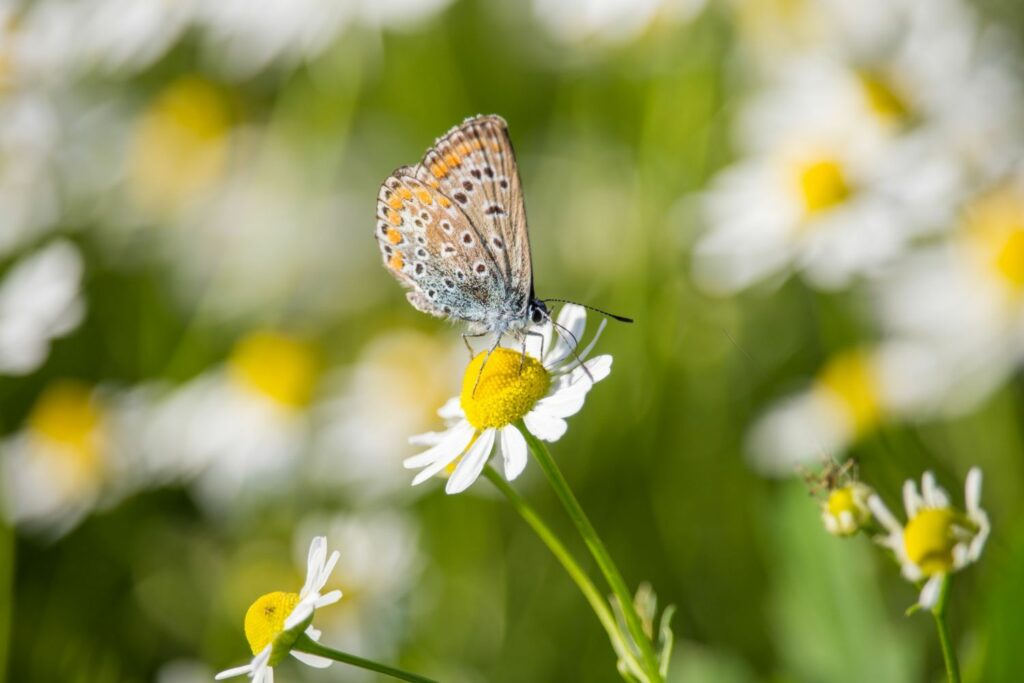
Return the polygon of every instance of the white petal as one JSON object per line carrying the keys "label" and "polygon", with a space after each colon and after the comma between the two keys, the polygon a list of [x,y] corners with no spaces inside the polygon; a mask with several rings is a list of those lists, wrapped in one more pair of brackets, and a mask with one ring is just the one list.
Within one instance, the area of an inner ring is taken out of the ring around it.
{"label": "white petal", "polygon": [[456,467],[445,487],[446,493],[455,494],[465,490],[478,478],[492,451],[494,445],[496,433],[496,429],[487,429],[482,432]]}
{"label": "white petal", "polygon": [[551,367],[560,363],[572,355],[573,349],[580,347],[586,324],[586,312],[584,308],[573,304],[566,304],[559,313],[554,333],[557,339],[542,363],[547,367]]}
{"label": "white petal", "polygon": [[916,482],[912,480],[908,480],[904,483],[903,492],[903,496],[905,509],[908,519],[913,519],[917,514],[923,502],[917,492]]}
{"label": "white petal", "polygon": [[250,673],[254,667],[251,663],[243,666],[233,668],[219,672],[214,676],[215,680],[221,680]]}
{"label": "white petal", "polygon": [[943,574],[938,574],[929,578],[922,588],[919,598],[919,603],[923,609],[931,609],[937,604],[944,576]]}
{"label": "white petal", "polygon": [[408,438],[408,442],[410,445],[431,447],[436,445],[441,442],[448,433],[448,429],[444,431],[436,432],[428,432],[412,436]]}
{"label": "white petal", "polygon": [[[412,484],[417,485],[433,477],[443,470],[452,462],[466,451],[476,433],[475,429],[468,422],[464,424],[469,429],[457,434],[458,438],[435,447],[436,459],[421,470],[414,478]],[[447,450],[440,450],[444,446]]]}
{"label": "white petal", "polygon": [[608,322],[606,318],[601,320],[597,331],[584,350],[580,353],[578,355],[581,360],[585,360],[596,344],[604,330]]}
{"label": "white petal", "polygon": [[319,576],[315,585],[315,589],[318,593],[326,584],[340,557],[340,552],[335,549],[321,569]]}
{"label": "white petal", "polygon": [[868,505],[875,518],[894,536],[902,536],[903,530],[902,526],[887,508],[879,496],[872,494],[868,500]]}
{"label": "white petal", "polygon": [[912,582],[916,582],[922,579],[924,575],[919,566],[908,560],[901,561],[901,573],[905,579]]}
{"label": "white petal", "polygon": [[455,396],[448,400],[438,411],[438,416],[445,420],[456,420],[464,417],[464,412],[461,406],[460,396]]}
{"label": "white petal", "polygon": [[987,514],[982,510],[979,509],[968,517],[978,526],[979,530],[969,544],[968,559],[972,561],[977,561],[981,554],[990,532],[990,524]]}
{"label": "white petal", "polygon": [[403,466],[409,469],[421,467],[434,463],[439,459],[446,459],[446,464],[462,453],[475,431],[468,421],[463,421],[449,429],[443,439],[436,445],[424,452],[407,458],[403,462]]}
{"label": "white petal", "polygon": [[933,473],[927,470],[922,477],[922,495],[925,505],[932,508],[944,508],[949,506],[949,498],[945,491],[937,485]]}
{"label": "white petal", "polygon": [[563,419],[553,416],[548,415],[540,411],[532,410],[524,417],[524,423],[531,434],[544,441],[553,442],[561,438],[567,430],[567,424]]}
{"label": "white petal", "polygon": [[514,426],[506,426],[500,430],[500,447],[504,462],[505,477],[508,481],[512,481],[519,476],[526,466],[527,460],[527,444],[519,429]]}
{"label": "white petal", "polygon": [[315,606],[317,609],[337,602],[341,599],[343,595],[342,591],[337,589],[323,595],[315,602]]}
{"label": "white petal", "polygon": [[980,510],[980,501],[982,482],[982,471],[978,468],[973,466],[967,475],[965,486],[965,500],[966,510],[969,516],[977,514]]}
{"label": "white petal", "polygon": [[306,577],[304,585],[300,591],[300,597],[304,597],[309,594],[317,580],[326,555],[326,537],[322,536],[317,536],[311,542],[310,547],[308,552]]}
{"label": "white petal", "polygon": [[[267,666],[262,669],[264,675],[263,679],[263,683],[274,683],[274,672],[273,667]],[[254,683],[258,683],[257,682],[254,678]]]}
{"label": "white petal", "polygon": [[332,660],[316,655],[293,650],[289,653],[303,663],[315,668],[327,668],[333,663]]}
{"label": "white petal", "polygon": [[577,385],[571,385],[564,388],[557,389],[555,393],[538,401],[534,408],[554,417],[565,418],[573,415],[580,411],[584,404],[586,395],[589,387]]}
{"label": "white petal", "polygon": [[314,611],[314,601],[302,601],[297,604],[284,622],[284,629],[289,630],[300,624],[312,615]]}

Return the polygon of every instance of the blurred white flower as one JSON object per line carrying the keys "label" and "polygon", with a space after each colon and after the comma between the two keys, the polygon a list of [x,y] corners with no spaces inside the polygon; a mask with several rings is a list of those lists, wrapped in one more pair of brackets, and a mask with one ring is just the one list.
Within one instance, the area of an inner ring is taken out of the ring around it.
{"label": "blurred white flower", "polygon": [[312,347],[300,339],[274,331],[264,330],[251,333],[238,342],[225,366],[214,368],[169,393],[153,391],[148,408],[140,408],[140,468],[145,468],[144,480],[190,480],[200,502],[214,512],[237,506],[246,496],[280,492],[295,476],[295,463],[308,441],[308,408],[319,377],[318,359]]}
{"label": "blurred white flower", "polygon": [[324,536],[316,536],[308,549],[306,581],[299,593],[272,592],[259,597],[250,607],[245,616],[244,629],[254,657],[249,664],[220,672],[215,676],[216,680],[246,675],[256,683],[272,683],[274,667],[289,653],[307,665],[319,668],[329,667],[333,661],[322,657],[292,650],[292,646],[301,632],[315,641],[320,640],[321,632],[309,623],[317,609],[338,602],[342,596],[340,589],[321,594],[340,556],[337,550],[327,557],[327,542]]}
{"label": "blurred white flower", "polygon": [[352,366],[326,380],[325,399],[315,408],[313,456],[307,470],[311,486],[340,486],[348,493],[362,500],[409,492],[408,481],[400,462],[412,453],[407,435],[427,430],[435,423],[437,410],[456,388],[455,381],[466,354],[463,348],[439,341],[436,337],[410,328],[385,333],[373,339]]}
{"label": "blurred white flower", "polygon": [[947,575],[960,570],[979,559],[990,531],[988,516],[980,507],[982,472],[977,468],[972,468],[968,473],[965,484],[965,514],[952,507],[947,493],[937,485],[931,471],[923,474],[920,494],[913,480],[906,480],[903,490],[904,503],[908,520],[906,526],[899,523],[877,495],[872,495],[869,504],[872,512],[889,534],[876,540],[893,551],[906,579],[915,583],[923,581],[918,602],[922,608],[931,609],[937,604],[943,582]]}
{"label": "blurred white flower", "polygon": [[705,194],[703,207],[708,231],[694,247],[695,276],[709,291],[731,293],[778,274],[796,270],[815,286],[832,289],[847,286],[855,277],[873,273],[902,253],[914,238],[945,227],[959,190],[959,174],[927,135],[890,139],[883,119],[864,104],[856,105],[852,92],[823,98],[816,76],[801,76],[763,94],[747,108],[741,122],[746,147],[753,153],[720,173]]}
{"label": "blurred white flower", "polygon": [[405,620],[405,598],[413,588],[423,564],[418,542],[418,528],[413,517],[390,510],[377,510],[327,516],[313,515],[298,524],[300,538],[304,529],[317,529],[323,531],[330,545],[345,549],[334,573],[345,592],[345,610],[337,610],[318,618],[318,626],[332,646],[372,658],[388,658],[394,655],[401,642]]}
{"label": "blurred white flower", "polygon": [[817,461],[827,456],[839,456],[856,440],[873,431],[884,421],[907,419],[926,419],[935,412],[935,398],[945,391],[946,375],[941,359],[933,354],[922,353],[917,345],[890,340],[873,347],[850,349],[831,356],[807,387],[777,401],[755,423],[748,434],[747,448],[753,468],[768,476],[790,476],[796,466]]}
{"label": "blurred white flower", "polygon": [[873,492],[870,487],[858,481],[851,481],[838,486],[829,491],[827,499],[821,503],[821,513],[823,524],[828,532],[837,536],[849,536],[854,534],[862,528],[871,518],[871,513],[868,505],[868,501]]}
{"label": "blurred white flower", "polygon": [[52,340],[67,334],[77,327],[84,315],[85,304],[80,291],[83,263],[78,251],[70,242],[55,241],[17,262],[0,282],[0,374],[25,375],[37,369],[47,358]]}
{"label": "blurred white flower", "polygon": [[703,9],[706,0],[533,0],[533,12],[538,22],[555,38],[561,41],[575,43],[591,41],[610,43],[624,43],[637,37],[655,22],[678,23],[690,20]]}
{"label": "blurred white flower", "polygon": [[928,382],[933,410],[957,412],[971,408],[1024,362],[1024,179],[1018,178],[979,196],[966,207],[958,229],[949,241],[911,256],[894,268],[878,287],[879,312],[885,329],[905,346],[915,348],[920,362],[929,362],[942,370]]}
{"label": "blurred white flower", "polygon": [[7,438],[0,444],[3,493],[2,499],[6,516],[13,524],[33,530],[59,534],[74,526],[95,504],[111,471],[110,427],[107,406],[90,386],[67,380],[50,384],[38,398],[27,419],[23,430]]}
{"label": "blurred white flower", "polygon": [[498,347],[491,355],[483,351],[472,360],[465,371],[461,394],[448,401],[437,413],[448,424],[444,432],[430,432],[412,437],[409,442],[429,449],[404,460],[404,467],[421,471],[412,479],[415,486],[443,472],[451,473],[445,488],[450,495],[463,491],[477,479],[495,450],[501,453],[506,478],[510,481],[518,477],[526,466],[528,450],[526,440],[516,425],[521,420],[530,433],[542,440],[552,442],[561,438],[567,430],[566,419],[582,409],[586,396],[594,384],[611,374],[612,356],[604,355],[585,361],[605,326],[604,319],[589,346],[578,350],[586,326],[586,310],[579,306],[567,303],[558,316],[558,339],[550,320],[541,330],[541,339],[531,335],[525,350]]}

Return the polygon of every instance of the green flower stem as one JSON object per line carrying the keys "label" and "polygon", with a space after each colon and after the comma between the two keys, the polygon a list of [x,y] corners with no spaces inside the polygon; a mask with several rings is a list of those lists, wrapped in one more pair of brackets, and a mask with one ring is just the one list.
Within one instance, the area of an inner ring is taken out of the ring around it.
{"label": "green flower stem", "polygon": [[517,425],[527,442],[532,452],[598,565],[618,601],[628,629],[640,652],[646,673],[652,683],[662,681],[658,660],[651,641],[644,630],[632,597],[622,576],[569,486],[546,446],[539,440],[520,421]]}
{"label": "green flower stem", "polygon": [[8,654],[10,650],[12,605],[14,601],[14,584],[15,542],[13,529],[0,519],[0,681],[4,681],[7,668]]}
{"label": "green flower stem", "polygon": [[365,659],[327,647],[313,640],[303,632],[296,640],[292,647],[293,650],[322,657],[386,675],[397,679],[414,683],[438,683],[432,679],[395,668],[370,660]]}
{"label": "green flower stem", "polygon": [[947,675],[948,683],[960,683],[961,679],[958,661],[948,625],[947,614],[948,600],[951,584],[951,576],[947,574],[943,580],[938,601],[931,611],[935,620]]}
{"label": "green flower stem", "polygon": [[524,498],[497,472],[488,464],[484,470],[484,475],[508,500],[514,508],[555,556],[581,591],[609,636],[614,650],[621,657],[629,660],[628,666],[634,670],[641,670],[620,629],[608,604],[590,579],[563,544]]}

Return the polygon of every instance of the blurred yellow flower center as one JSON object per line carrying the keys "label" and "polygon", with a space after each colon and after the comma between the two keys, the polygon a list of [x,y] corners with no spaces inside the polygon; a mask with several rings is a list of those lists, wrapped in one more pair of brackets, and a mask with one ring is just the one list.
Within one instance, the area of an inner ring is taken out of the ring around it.
{"label": "blurred yellow flower center", "polygon": [[128,170],[132,188],[141,204],[147,208],[162,211],[173,210],[207,187],[220,176],[227,162],[227,137],[230,127],[229,107],[223,91],[204,80],[193,76],[179,79],[163,91],[143,115],[136,128],[130,151]]}
{"label": "blurred yellow flower center", "polygon": [[244,626],[245,634],[254,655],[259,653],[277,637],[283,630],[285,621],[299,601],[299,595],[295,593],[288,593],[279,591],[266,594],[257,599],[249,608],[245,615]]}
{"label": "blurred yellow flower center", "polygon": [[825,365],[818,378],[818,386],[839,402],[851,423],[855,432],[860,434],[877,424],[881,416],[878,382],[873,367],[870,354],[864,351],[851,351],[836,356]]}
{"label": "blurred yellow flower center", "polygon": [[863,93],[871,110],[882,119],[888,121],[901,121],[906,119],[910,112],[909,106],[882,74],[867,71],[858,74]]}
{"label": "blurred yellow flower center", "polygon": [[236,345],[229,361],[229,367],[234,378],[245,388],[267,397],[284,406],[292,408],[304,406],[309,402],[316,381],[318,364],[313,349],[305,342],[279,333],[268,331],[258,331],[244,338]]}
{"label": "blurred yellow flower center", "polygon": [[993,192],[977,201],[968,214],[967,227],[970,235],[977,241],[984,258],[1000,281],[1004,283],[1013,294],[1024,294],[1024,196],[1014,189],[1005,188]]}
{"label": "blurred yellow flower center", "polygon": [[908,558],[921,569],[926,576],[947,572],[953,567],[953,550],[957,541],[956,523],[957,516],[951,508],[928,508],[920,511],[914,518],[909,521],[904,530],[904,545]]}
{"label": "blurred yellow flower center", "polygon": [[460,399],[461,406],[469,422],[478,429],[496,428],[512,424],[526,415],[540,399],[546,395],[551,383],[550,375],[539,361],[518,351],[498,347],[484,365],[485,351],[471,361],[465,372]]}
{"label": "blurred yellow flower center", "polygon": [[856,501],[852,487],[847,486],[835,489],[830,493],[827,504],[829,513],[837,517],[844,512],[848,512],[856,518],[861,514],[861,508]]}
{"label": "blurred yellow flower center", "polygon": [[81,383],[72,381],[59,381],[46,388],[34,406],[27,420],[28,429],[34,435],[62,447],[62,451],[72,454],[83,471],[90,471],[99,463],[99,434],[103,421],[103,411],[95,399],[91,388]]}
{"label": "blurred yellow flower center", "polygon": [[807,214],[814,215],[832,208],[847,199],[851,192],[841,165],[837,160],[824,158],[811,161],[800,166],[796,172],[798,186]]}

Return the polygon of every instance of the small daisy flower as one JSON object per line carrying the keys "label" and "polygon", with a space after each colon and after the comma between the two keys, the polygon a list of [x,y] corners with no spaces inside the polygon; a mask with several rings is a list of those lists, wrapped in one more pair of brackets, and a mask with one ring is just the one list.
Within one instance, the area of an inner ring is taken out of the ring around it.
{"label": "small daisy flower", "polygon": [[821,512],[823,524],[828,532],[836,536],[852,536],[871,520],[871,512],[868,504],[868,500],[873,492],[871,488],[861,482],[854,481],[840,486],[830,491],[827,499],[821,505]]}
{"label": "small daisy flower", "polygon": [[906,480],[903,491],[904,503],[908,520],[905,526],[901,525],[876,494],[867,501],[871,511],[888,533],[877,541],[893,551],[907,580],[914,582],[924,581],[918,601],[920,607],[930,609],[936,605],[942,584],[946,576],[978,560],[990,531],[988,516],[980,507],[982,473],[977,467],[968,472],[965,487],[966,514],[952,507],[947,493],[937,485],[931,472],[925,472],[922,478],[920,494],[913,480]]}
{"label": "small daisy flower", "polygon": [[591,343],[577,354],[574,349],[585,331],[586,313],[582,307],[567,304],[559,314],[557,326],[567,331],[554,342],[554,327],[550,322],[543,328],[541,348],[547,351],[542,360],[536,337],[529,337],[526,356],[519,349],[497,348],[488,359],[485,351],[475,357],[466,369],[461,395],[448,401],[437,413],[450,424],[447,430],[415,436],[410,440],[414,445],[431,446],[428,450],[403,461],[406,468],[422,468],[412,482],[417,485],[453,466],[445,491],[450,494],[462,492],[476,480],[495,448],[502,454],[506,479],[513,480],[524,470],[527,459],[527,444],[516,425],[521,419],[531,434],[544,441],[554,442],[561,438],[567,429],[566,418],[577,413],[583,406],[587,392],[611,372],[612,356],[604,355],[585,361],[604,328],[604,320]]}
{"label": "small daisy flower", "polygon": [[274,592],[263,595],[251,605],[245,616],[244,630],[255,658],[248,664],[220,672],[215,676],[217,680],[248,674],[256,683],[272,683],[274,667],[289,653],[307,665],[319,668],[329,667],[332,660],[291,650],[296,640],[303,632],[314,640],[319,640],[321,634],[310,623],[316,609],[335,603],[343,597],[340,590],[321,593],[340,556],[336,550],[328,558],[326,537],[314,537],[309,549],[306,582],[299,593]]}

